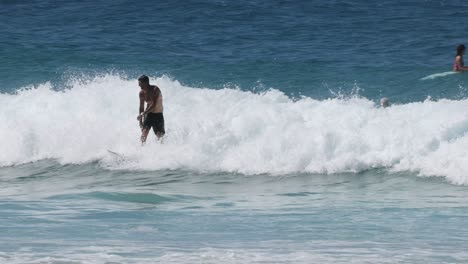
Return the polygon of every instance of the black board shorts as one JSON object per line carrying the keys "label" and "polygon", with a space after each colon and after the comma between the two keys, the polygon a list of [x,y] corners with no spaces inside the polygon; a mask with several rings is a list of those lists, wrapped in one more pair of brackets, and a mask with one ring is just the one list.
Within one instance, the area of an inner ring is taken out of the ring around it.
{"label": "black board shorts", "polygon": [[163,113],[148,113],[146,116],[145,120],[144,118],[143,128],[146,129],[150,129],[152,126],[154,133],[156,133],[165,134],[164,121]]}

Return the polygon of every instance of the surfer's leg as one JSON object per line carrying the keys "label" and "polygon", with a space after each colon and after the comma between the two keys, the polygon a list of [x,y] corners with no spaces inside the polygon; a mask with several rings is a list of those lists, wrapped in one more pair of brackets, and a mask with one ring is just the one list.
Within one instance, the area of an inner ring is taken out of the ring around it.
{"label": "surfer's leg", "polygon": [[141,137],[141,141],[142,145],[144,145],[146,141],[148,134],[150,130],[153,125],[154,119],[153,113],[148,113],[143,123],[142,133]]}
{"label": "surfer's leg", "polygon": [[142,130],[141,141],[142,145],[144,145],[146,141],[149,131],[149,128],[143,128]]}
{"label": "surfer's leg", "polygon": [[162,133],[158,132],[157,134],[156,132],[157,140],[158,141],[162,144],[164,143],[164,133]]}
{"label": "surfer's leg", "polygon": [[153,130],[159,142],[163,143],[162,139],[165,133],[164,122],[164,118],[162,113],[158,113],[156,114],[155,123],[153,127]]}

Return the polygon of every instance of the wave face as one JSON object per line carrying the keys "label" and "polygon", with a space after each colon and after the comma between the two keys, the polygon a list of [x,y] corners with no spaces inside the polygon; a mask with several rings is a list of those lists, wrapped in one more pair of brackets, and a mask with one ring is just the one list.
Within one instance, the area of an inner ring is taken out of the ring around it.
{"label": "wave face", "polygon": [[[358,96],[323,100],[315,100],[309,97],[293,99],[274,89],[260,94],[236,89],[214,89],[187,87],[165,76],[151,80],[161,88],[164,97],[166,128],[167,135],[164,144],[157,143],[154,135],[150,134],[147,145],[141,147],[139,141],[140,132],[136,118],[138,111],[138,82],[110,74],[89,80],[71,79],[68,84],[71,88],[57,91],[50,83],[24,88],[13,94],[0,94],[0,102],[3,110],[0,114],[0,166],[8,166],[46,159],[55,159],[64,164],[75,164],[99,161],[107,168],[137,170],[185,169],[199,171],[213,171],[236,172],[251,175],[257,174],[322,173],[358,172],[382,167],[392,172],[411,171],[424,176],[443,176],[451,183],[468,185],[468,149],[468,100],[431,100],[391,106],[387,108],[378,108],[373,101]],[[119,152],[125,158],[117,159],[106,150]]]}

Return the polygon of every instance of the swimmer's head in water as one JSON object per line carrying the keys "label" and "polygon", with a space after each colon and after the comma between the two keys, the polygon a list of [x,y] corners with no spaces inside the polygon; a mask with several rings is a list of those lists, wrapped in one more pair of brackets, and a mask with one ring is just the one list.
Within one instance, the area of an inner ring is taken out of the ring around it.
{"label": "swimmer's head in water", "polygon": [[381,107],[385,107],[384,108],[389,106],[389,102],[388,98],[385,97],[381,99],[380,102]]}

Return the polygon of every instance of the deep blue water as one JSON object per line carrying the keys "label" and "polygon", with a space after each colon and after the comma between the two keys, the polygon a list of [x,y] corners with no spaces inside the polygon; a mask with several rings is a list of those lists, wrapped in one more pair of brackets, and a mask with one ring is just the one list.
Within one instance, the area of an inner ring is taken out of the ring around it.
{"label": "deep blue water", "polygon": [[455,98],[459,92],[458,84],[465,81],[461,76],[424,83],[418,79],[433,73],[450,71],[456,46],[465,41],[464,23],[453,24],[464,19],[467,5],[466,1],[383,1],[372,3],[365,1],[311,1],[307,2],[279,1],[166,1],[151,3],[144,1],[82,1],[78,4],[70,1],[2,1],[0,13],[0,33],[2,37],[0,56],[2,63],[0,70],[1,90],[12,91],[24,85],[66,79],[71,75],[91,74],[114,71],[135,77],[143,72],[156,76],[166,74],[190,86],[222,87],[228,84],[236,85],[248,90],[259,86],[279,89],[289,94],[326,98],[331,96],[328,89],[349,91],[357,84],[362,90],[362,95],[372,99],[386,94],[402,102],[422,100],[428,95],[437,98]]}
{"label": "deep blue water", "polygon": [[[451,73],[456,46],[466,42],[468,2],[460,1],[288,1],[284,0],[220,1],[211,0],[165,1],[28,1],[0,0],[0,239],[0,263],[462,263],[467,262],[468,168],[468,128],[467,73]],[[167,136],[163,145],[155,142],[152,133],[146,146],[139,146],[137,77],[144,73],[163,90]],[[392,105],[385,109],[376,106],[381,97],[388,97]]]}

